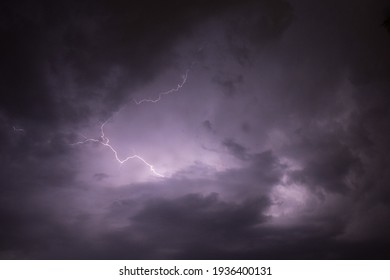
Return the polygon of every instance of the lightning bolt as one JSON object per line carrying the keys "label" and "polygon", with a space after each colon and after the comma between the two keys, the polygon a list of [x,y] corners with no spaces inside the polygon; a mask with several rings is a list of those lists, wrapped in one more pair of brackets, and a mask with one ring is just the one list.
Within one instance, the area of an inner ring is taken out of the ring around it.
{"label": "lightning bolt", "polygon": [[176,87],[164,92],[159,93],[157,98],[153,99],[143,99],[138,101],[134,99],[134,102],[138,105],[149,102],[154,103],[156,103],[160,101],[164,95],[168,95],[177,92],[179,92],[182,87],[183,87],[187,80],[189,70],[188,68],[183,76],[182,74],[182,80]]}
{"label": "lightning bolt", "polygon": [[17,133],[23,133],[26,131],[22,128],[18,128],[14,126],[12,127],[14,132]]}
{"label": "lightning bolt", "polygon": [[[114,155],[116,161],[122,164],[126,162],[131,159],[137,159],[143,162],[147,166],[148,166],[151,172],[155,175],[159,177],[166,177],[155,170],[154,166],[148,162],[143,158],[137,154],[121,159],[119,158],[118,153],[114,147],[110,144],[110,140],[105,134],[104,130],[104,126],[107,124],[108,120],[102,124],[100,128],[101,134],[99,139],[88,138],[83,135],[81,135],[85,140],[77,142],[70,144],[73,145],[77,145],[84,144],[90,142],[98,143],[110,149]],[[164,92],[159,93],[157,99],[143,99],[138,101],[134,99],[134,102],[138,105],[149,102],[153,103],[157,103],[161,100],[163,96],[171,94],[179,91],[184,86],[187,81],[189,71],[195,63],[193,62],[190,68],[186,70],[185,74],[182,75],[182,79],[180,83],[176,87]]]}
{"label": "lightning bolt", "polygon": [[141,161],[146,165],[148,166],[152,173],[159,177],[165,177],[165,176],[156,171],[153,165],[149,163],[143,158],[141,156],[134,154],[136,155],[129,156],[123,159],[120,159],[116,150],[110,143],[110,139],[106,136],[104,130],[104,126],[107,124],[108,120],[102,124],[100,128],[101,134],[99,139],[89,138],[88,138],[83,135],[82,135],[85,139],[85,140],[73,143],[71,144],[73,145],[77,145],[84,144],[89,142],[93,142],[98,143],[110,149],[114,155],[116,161],[122,164],[126,162],[131,159],[137,159]]}

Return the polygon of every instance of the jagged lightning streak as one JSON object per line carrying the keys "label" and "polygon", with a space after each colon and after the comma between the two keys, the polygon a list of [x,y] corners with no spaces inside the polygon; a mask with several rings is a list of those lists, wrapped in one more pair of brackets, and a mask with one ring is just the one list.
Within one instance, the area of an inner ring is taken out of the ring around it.
{"label": "jagged lightning streak", "polygon": [[[105,135],[104,131],[104,127],[108,121],[108,120],[102,124],[100,128],[101,132],[100,139],[88,138],[83,135],[81,136],[86,139],[72,144],[74,145],[84,144],[88,142],[93,142],[101,144],[107,147],[112,151],[116,159],[121,165],[131,159],[137,159],[141,161],[148,166],[152,173],[159,177],[165,177],[165,176],[156,171],[153,165],[147,162],[145,159],[138,155],[129,156],[124,159],[119,159],[118,153],[115,149],[110,143],[110,139]],[[189,71],[193,67],[194,63],[192,63],[191,68],[187,69],[184,75],[182,75],[182,80],[176,87],[164,92],[159,93],[157,99],[143,99],[138,101],[134,99],[134,102],[138,105],[142,104],[147,102],[156,103],[160,101],[164,95],[168,95],[172,93],[177,92],[184,86],[187,81]]]}
{"label": "jagged lightning streak", "polygon": [[88,142],[93,142],[98,143],[109,148],[113,153],[115,157],[116,160],[121,164],[125,163],[126,162],[131,159],[137,159],[141,161],[146,165],[148,166],[152,173],[153,172],[156,176],[161,177],[166,177],[155,170],[154,166],[147,162],[145,159],[138,155],[135,155],[129,156],[124,159],[120,159],[116,150],[110,143],[110,139],[106,136],[104,130],[104,126],[107,124],[108,120],[102,124],[100,128],[101,134],[99,139],[89,138],[88,138],[83,135],[82,135],[85,139],[85,140],[73,143],[71,144],[74,145],[84,144]]}
{"label": "jagged lightning streak", "polygon": [[17,133],[25,133],[25,130],[22,128],[18,128],[14,126],[12,127],[14,132]]}
{"label": "jagged lightning streak", "polygon": [[183,87],[187,80],[189,70],[188,68],[183,76],[182,74],[182,80],[176,87],[164,92],[159,93],[157,98],[155,99],[143,99],[138,101],[134,99],[134,102],[138,105],[142,104],[147,102],[156,103],[160,101],[164,95],[168,95],[177,92]]}

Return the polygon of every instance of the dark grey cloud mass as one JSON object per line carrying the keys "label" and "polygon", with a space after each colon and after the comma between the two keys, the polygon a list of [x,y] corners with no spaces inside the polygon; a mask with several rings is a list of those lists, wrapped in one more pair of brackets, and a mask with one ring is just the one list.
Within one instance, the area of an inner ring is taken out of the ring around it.
{"label": "dark grey cloud mass", "polygon": [[384,1],[233,0],[223,1],[19,1],[0,2],[1,61],[0,71],[0,259],[390,259],[390,96],[390,61],[389,4]]}

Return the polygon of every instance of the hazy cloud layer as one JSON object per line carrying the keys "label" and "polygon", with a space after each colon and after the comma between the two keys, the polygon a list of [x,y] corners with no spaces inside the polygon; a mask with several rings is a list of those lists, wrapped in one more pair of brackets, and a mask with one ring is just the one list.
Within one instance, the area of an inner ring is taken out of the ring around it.
{"label": "hazy cloud layer", "polygon": [[[0,258],[5,259],[388,259],[390,250],[390,161],[390,100],[389,96],[390,54],[390,36],[384,24],[389,8],[385,1],[258,1],[232,1],[176,1],[62,1],[58,2],[3,1],[0,5],[1,58],[0,109],[0,187]],[[121,164],[116,160],[114,150],[120,159],[139,154],[145,162],[136,158]],[[138,104],[133,100],[155,99],[164,91],[161,101]],[[157,177],[154,170],[166,177]]]}

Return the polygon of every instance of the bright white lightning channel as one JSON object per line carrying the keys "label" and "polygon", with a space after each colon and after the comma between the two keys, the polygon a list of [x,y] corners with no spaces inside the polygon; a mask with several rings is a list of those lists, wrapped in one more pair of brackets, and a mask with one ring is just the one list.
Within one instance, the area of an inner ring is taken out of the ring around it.
{"label": "bright white lightning channel", "polygon": [[[109,148],[113,153],[116,160],[121,164],[126,162],[131,159],[137,159],[141,161],[148,166],[152,173],[159,177],[166,177],[155,170],[154,166],[146,161],[145,159],[140,156],[135,154],[136,155],[129,156],[123,159],[119,159],[118,153],[115,149],[110,143],[110,139],[105,135],[104,131],[104,127],[108,121],[108,120],[102,124],[100,128],[101,134],[99,139],[88,138],[82,135],[85,140],[74,143],[71,145],[77,145],[84,144],[89,142],[93,142],[98,143]],[[177,92],[183,87],[187,80],[189,68],[182,77],[182,81],[174,88],[164,92],[159,93],[157,99],[143,99],[138,101],[134,100],[137,105],[148,102],[156,103],[160,101],[164,95],[168,95],[172,93]]]}
{"label": "bright white lightning channel", "polygon": [[134,99],[134,102],[138,105],[142,104],[147,102],[156,103],[160,101],[164,95],[168,95],[177,92],[183,87],[187,80],[189,69],[188,69],[182,77],[182,80],[176,87],[164,92],[159,93],[157,98],[153,99],[143,99],[138,101]]}
{"label": "bright white lightning channel", "polygon": [[135,155],[129,156],[124,159],[120,159],[118,155],[118,153],[115,149],[110,143],[110,139],[106,136],[105,135],[104,131],[104,127],[108,121],[107,121],[102,124],[100,128],[101,132],[100,139],[88,138],[84,136],[85,140],[74,143],[71,145],[75,145],[84,144],[88,142],[93,142],[101,144],[107,147],[112,151],[114,155],[116,160],[121,164],[122,164],[126,162],[131,159],[137,159],[141,161],[150,168],[151,172],[153,172],[156,176],[161,177],[166,177],[155,170],[154,166],[149,163],[139,155]]}

